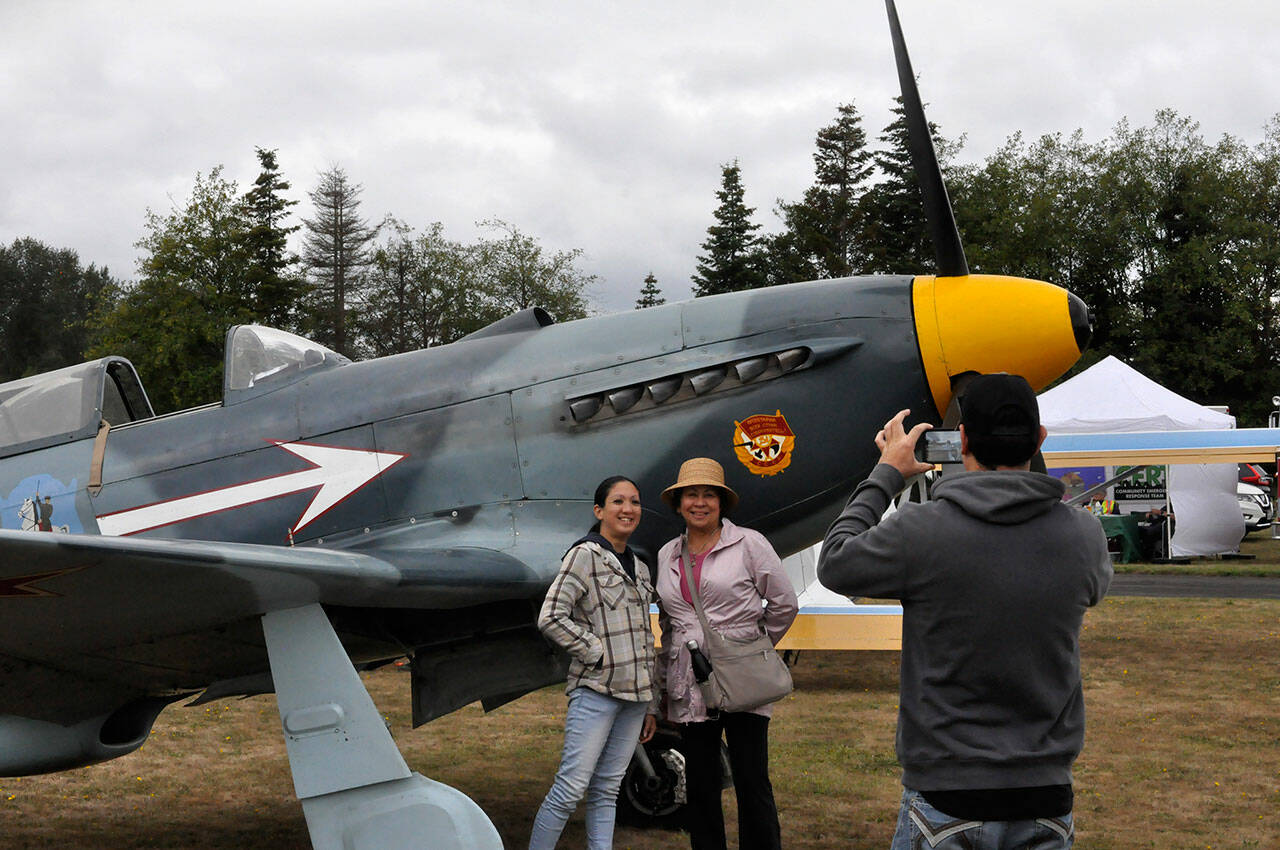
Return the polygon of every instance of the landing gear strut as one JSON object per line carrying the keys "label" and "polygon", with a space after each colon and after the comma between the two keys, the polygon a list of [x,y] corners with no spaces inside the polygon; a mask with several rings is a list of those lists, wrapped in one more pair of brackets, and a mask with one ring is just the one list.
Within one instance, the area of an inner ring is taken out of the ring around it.
{"label": "landing gear strut", "polygon": [[293,779],[315,850],[407,850],[428,846],[442,850],[501,850],[503,844],[495,828],[478,806],[458,790],[410,771],[395,745],[382,718],[360,680],[320,604],[266,613],[262,623]]}

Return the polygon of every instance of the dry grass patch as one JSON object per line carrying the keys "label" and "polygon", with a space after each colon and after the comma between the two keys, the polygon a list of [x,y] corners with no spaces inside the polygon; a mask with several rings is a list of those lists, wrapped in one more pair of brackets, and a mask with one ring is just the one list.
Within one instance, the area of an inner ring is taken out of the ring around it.
{"label": "dry grass patch", "polygon": [[[1280,601],[1116,599],[1089,613],[1083,640],[1089,723],[1086,750],[1076,768],[1079,847],[1088,850],[1134,850],[1138,848],[1280,848],[1280,614]],[[259,697],[192,709],[173,707],[163,714],[147,745],[135,755],[94,767],[50,776],[0,780],[0,847],[292,848],[309,846],[300,807],[294,798],[273,698]],[[774,778],[788,848],[885,848],[891,835],[899,790],[893,747],[898,668],[897,653],[804,653],[795,672],[798,690],[775,714],[771,738]],[[387,668],[365,678],[413,769],[464,790],[490,814],[509,848],[522,847],[558,760],[565,702],[561,688],[545,689],[487,716],[472,706],[415,731],[409,729],[408,676]],[[619,828],[617,848],[685,848],[681,834]],[[563,847],[584,845],[580,813],[571,823]],[[734,834],[732,794],[726,794],[726,817]]]}
{"label": "dry grass patch", "polygon": [[1280,830],[1274,814],[1280,807],[1280,603],[1269,601],[1142,600],[1114,598],[1091,617],[1083,640],[1089,725],[1086,749],[1077,770],[1081,844],[1086,847],[1113,848],[1280,848]]}

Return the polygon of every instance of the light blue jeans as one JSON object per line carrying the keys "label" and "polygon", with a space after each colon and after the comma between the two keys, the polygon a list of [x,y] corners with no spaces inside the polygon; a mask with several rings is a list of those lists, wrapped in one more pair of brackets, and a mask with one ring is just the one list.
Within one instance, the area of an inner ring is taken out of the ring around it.
{"label": "light blue jeans", "polygon": [[900,813],[890,850],[1069,850],[1074,844],[1074,827],[1071,813],[1060,817],[1013,821],[974,821],[954,818],[935,809],[916,791],[904,788]]}
{"label": "light blue jeans", "polygon": [[579,801],[586,796],[586,826],[588,850],[607,850],[611,849],[616,813],[616,798],[623,776],[640,736],[648,703],[621,700],[578,686],[569,696],[561,763],[552,785],[537,813],[529,844],[530,850],[552,850]]}

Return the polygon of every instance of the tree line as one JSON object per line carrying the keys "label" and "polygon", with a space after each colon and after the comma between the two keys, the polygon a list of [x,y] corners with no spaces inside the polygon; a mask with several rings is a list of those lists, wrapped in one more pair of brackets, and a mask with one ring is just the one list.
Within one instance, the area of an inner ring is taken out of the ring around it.
{"label": "tree line", "polygon": [[[223,336],[231,324],[257,322],[301,333],[356,359],[449,343],[517,309],[538,304],[561,320],[585,316],[593,277],[580,269],[581,250],[548,251],[533,237],[504,221],[482,222],[483,235],[469,244],[450,239],[439,221],[418,229],[389,215],[372,222],[359,211],[362,188],[335,164],[308,194],[315,213],[297,224],[274,150],[257,149],[260,176],[244,193],[217,168],[196,177],[190,197],[165,214],[147,210],[137,281],[124,283],[65,249],[53,249],[29,237],[0,248],[0,381],[106,354],[123,354],[137,365],[158,410],[177,409],[220,397]],[[1280,385],[1280,117],[1274,118],[1255,147],[1230,136],[1207,142],[1193,120],[1166,109],[1144,128],[1122,123],[1101,142],[1057,133],[1029,142],[1016,134],[981,164],[960,163],[961,144],[932,129],[972,271],[1046,279],[1076,292],[1096,311],[1095,339],[1076,371],[1111,353],[1171,388],[1202,403],[1229,404],[1244,424],[1261,424]],[[745,200],[745,178],[738,160],[723,164],[716,206],[690,280],[694,296],[800,281],[863,274],[927,274],[935,262],[908,149],[902,108],[872,142],[855,105],[848,102],[815,137],[813,182],[795,199],[774,202],[775,227],[766,232]],[[652,271],[638,293],[637,309],[665,302]],[[300,254],[290,253],[291,236],[300,231]]]}
{"label": "tree line", "polygon": [[[962,143],[948,140],[931,127],[972,272],[1024,276],[1056,283],[1079,295],[1095,312],[1092,346],[1070,374],[1113,354],[1178,393],[1204,404],[1227,404],[1243,426],[1263,424],[1280,385],[1280,115],[1268,122],[1261,142],[1251,147],[1231,135],[1207,142],[1195,120],[1165,109],[1145,128],[1121,122],[1107,139],[1089,143],[1081,133],[1047,135],[1031,143],[1016,134],[980,165],[957,162]],[[765,234],[747,203],[740,163],[723,164],[719,202],[692,280],[695,296],[812,279],[869,274],[920,274],[936,264],[909,155],[901,106],[872,147],[854,104],[845,104],[816,138],[814,183],[795,201],[778,200],[774,211],[782,227]]]}
{"label": "tree line", "polygon": [[[373,223],[360,212],[362,189],[337,164],[321,174],[309,196],[315,214],[292,224],[290,185],[280,173],[275,150],[256,149],[260,175],[245,193],[223,175],[221,166],[196,176],[190,196],[166,213],[146,212],[136,281],[124,282],[91,264],[86,270],[73,250],[56,250],[28,237],[0,250],[0,382],[109,354],[125,356],[135,364],[158,413],[215,401],[221,396],[223,346],[229,326],[257,322],[304,335],[354,359],[383,356],[451,342],[521,308],[543,305],[562,321],[586,316],[588,290],[596,278],[580,269],[581,250],[551,251],[512,224],[497,220],[481,222],[482,236],[469,244],[447,238],[439,222],[420,232],[390,215]],[[290,236],[302,230],[299,255],[290,251]]]}

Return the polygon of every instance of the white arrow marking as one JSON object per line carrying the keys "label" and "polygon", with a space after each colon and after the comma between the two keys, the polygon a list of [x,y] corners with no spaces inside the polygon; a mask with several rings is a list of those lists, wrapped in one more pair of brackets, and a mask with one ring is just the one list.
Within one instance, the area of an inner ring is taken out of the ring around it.
{"label": "white arrow marking", "polygon": [[296,533],[334,506],[404,458],[405,454],[335,447],[314,444],[275,442],[279,446],[313,464],[312,468],[104,515],[96,518],[102,535],[128,535],[247,505],[312,488],[320,488],[290,532]]}

